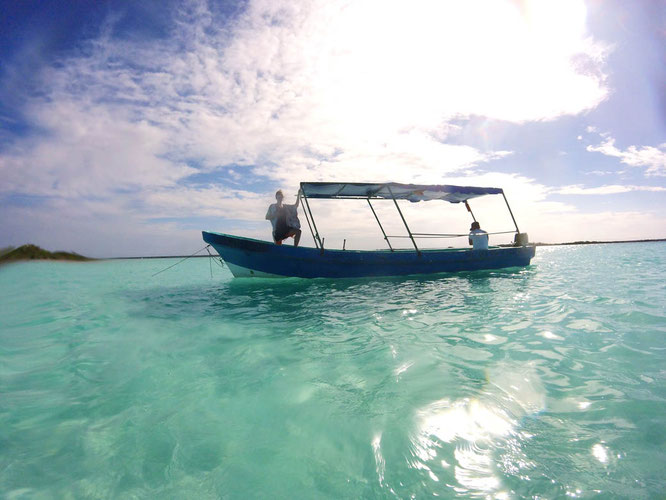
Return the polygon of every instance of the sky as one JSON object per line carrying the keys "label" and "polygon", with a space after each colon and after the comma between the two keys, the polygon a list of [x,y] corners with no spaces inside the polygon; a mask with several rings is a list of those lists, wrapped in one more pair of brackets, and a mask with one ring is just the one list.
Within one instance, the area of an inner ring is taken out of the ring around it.
{"label": "sky", "polygon": [[[0,247],[33,243],[50,250],[68,250],[94,257],[188,255],[202,248],[201,229],[271,240],[270,223],[263,218],[279,187],[293,203],[300,181],[387,182],[503,187],[520,230],[537,242],[666,238],[666,2],[655,0],[413,0],[104,1],[74,0],[63,2],[0,0]],[[368,207],[354,201],[312,201],[311,207],[327,247],[383,248],[381,234]],[[403,205],[412,231],[465,234],[471,218],[463,206],[433,201]],[[502,198],[489,196],[469,202],[477,218],[490,233],[515,229]],[[378,213],[392,234],[406,234],[394,207],[379,201]],[[466,237],[436,242],[437,246],[465,246]],[[302,215],[304,245],[313,245]],[[492,244],[511,236],[491,235]]]}

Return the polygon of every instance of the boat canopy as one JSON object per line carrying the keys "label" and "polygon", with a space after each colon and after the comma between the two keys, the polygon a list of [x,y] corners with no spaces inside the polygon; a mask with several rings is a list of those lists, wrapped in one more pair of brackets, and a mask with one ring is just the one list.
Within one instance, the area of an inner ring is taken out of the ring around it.
{"label": "boat canopy", "polygon": [[503,194],[502,188],[445,185],[425,185],[390,183],[346,183],[324,182],[302,182],[300,186],[303,193],[307,198],[332,199],[381,199],[408,200],[412,202],[435,200],[442,200],[454,203],[464,202],[470,199],[491,194]]}

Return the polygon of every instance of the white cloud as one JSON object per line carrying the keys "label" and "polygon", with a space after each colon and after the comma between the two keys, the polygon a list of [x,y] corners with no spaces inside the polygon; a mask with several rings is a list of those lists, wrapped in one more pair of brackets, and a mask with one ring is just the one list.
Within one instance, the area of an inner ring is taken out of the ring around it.
{"label": "white cloud", "polygon": [[649,211],[622,211],[618,210],[589,213],[553,214],[549,215],[545,214],[540,215],[533,225],[527,225],[531,241],[555,243],[578,241],[584,240],[593,241],[633,240],[666,237],[666,217],[659,210]]}
{"label": "white cloud", "polygon": [[656,147],[652,146],[630,146],[623,151],[615,146],[615,138],[609,137],[598,146],[588,146],[587,150],[591,152],[598,152],[608,156],[620,158],[621,162],[634,167],[647,167],[645,172],[647,176],[666,176],[666,143],[661,144]]}
{"label": "white cloud", "polygon": [[167,159],[169,152],[169,136],[167,132],[143,120],[133,122],[127,118],[126,110],[99,105],[90,105],[85,108],[78,102],[60,100],[54,103],[43,103],[39,108],[32,111],[32,119],[48,129],[48,134],[32,137],[17,143],[0,157],[0,169],[3,179],[0,185],[0,192],[14,192],[45,196],[55,196],[73,199],[90,196],[97,197],[108,196],[118,190],[137,190],[170,186],[196,171],[181,162]]}
{"label": "white cloud", "polygon": [[[434,162],[428,167],[444,174],[490,158],[484,153],[475,153],[465,146],[442,145],[436,136],[450,118],[473,115],[517,122],[548,119],[593,108],[605,97],[604,77],[599,71],[606,49],[586,36],[584,4],[573,0],[552,5],[541,2],[526,3],[520,8],[510,2],[457,2],[421,1],[414,4],[384,0],[360,2],[322,2],[306,3],[255,1],[235,25],[217,29],[204,3],[193,3],[172,40],[145,43],[121,41],[103,35],[79,57],[69,58],[47,72],[44,82],[48,99],[35,101],[29,116],[64,141],[48,143],[29,160],[40,160],[35,155],[54,158],[61,185],[74,180],[81,172],[68,170],[73,164],[107,163],[109,170],[119,168],[107,160],[70,157],[58,150],[79,148],[78,139],[102,154],[106,146],[121,154],[123,137],[105,136],[110,126],[143,137],[143,155],[175,159],[195,158],[206,168],[227,164],[257,164],[283,181],[290,163],[301,164],[292,174],[301,174],[303,167],[334,175],[343,162],[338,158],[323,167],[320,161],[339,149],[350,159],[364,158],[368,176],[383,174],[385,157],[401,157],[403,161]],[[160,183],[171,177],[151,174]],[[128,157],[136,154],[128,142]]]}
{"label": "white cloud", "polygon": [[554,192],[560,194],[591,195],[603,195],[623,193],[636,191],[657,192],[666,192],[666,187],[650,186],[622,185],[608,185],[592,188],[586,188],[581,185],[573,185],[569,186],[566,186],[553,191]]}
{"label": "white cloud", "polygon": [[215,217],[250,221],[263,220],[266,209],[266,196],[242,190],[223,188],[218,186],[190,187],[183,187],[179,186],[145,193],[143,200],[147,207],[149,207],[151,216],[159,218],[180,217]]}
{"label": "white cloud", "polygon": [[586,172],[586,175],[594,175],[601,176],[605,175],[620,174],[624,172],[620,171],[606,171],[596,170],[594,171]]}
{"label": "white cloud", "polygon": [[[407,4],[397,1],[353,2],[333,16],[329,8],[322,23],[315,15],[310,21],[319,28],[311,52],[318,62],[312,69],[315,103],[332,124],[341,123],[349,132],[380,133],[410,125],[435,127],[449,116],[479,115],[502,120],[515,121],[550,119],[566,114],[574,114],[597,105],[607,95],[599,67],[605,56],[605,48],[585,37],[585,10],[582,3],[573,1],[550,4],[543,2],[527,2],[519,9],[512,2],[452,2],[424,1]],[[348,116],[356,117],[350,130]]]}
{"label": "white cloud", "polygon": [[[446,144],[447,135],[458,127],[450,122],[474,115],[518,123],[574,115],[597,106],[607,95],[603,67],[609,48],[590,38],[585,29],[585,7],[583,1],[541,2],[456,1],[422,0],[410,3],[394,0],[288,2],[256,0],[231,24],[219,23],[204,1],[191,1],[181,10],[170,39],[143,41],[114,39],[111,25],[77,54],[44,71],[42,97],[35,97],[23,112],[44,133],[19,140],[0,155],[0,192],[54,197],[74,211],[86,211],[86,200],[97,199],[98,207],[106,203],[110,212],[131,215],[130,221],[137,224],[155,217],[188,217],[194,214],[251,220],[264,216],[261,195],[224,186],[187,186],[183,179],[197,171],[212,171],[232,164],[234,180],[262,176],[294,193],[299,180],[390,180],[417,182],[472,182],[464,174],[474,167],[512,153],[507,151],[485,151],[459,144]],[[533,213],[571,210],[567,205],[545,201],[547,189],[527,179],[495,177],[525,189],[518,210]]]}

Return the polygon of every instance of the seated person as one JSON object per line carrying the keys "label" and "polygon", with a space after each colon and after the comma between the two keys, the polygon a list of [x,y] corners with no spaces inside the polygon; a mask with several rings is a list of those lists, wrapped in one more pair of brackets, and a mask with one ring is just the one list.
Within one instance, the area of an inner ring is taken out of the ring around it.
{"label": "seated person", "polygon": [[474,221],[471,226],[468,240],[470,245],[473,245],[473,250],[487,250],[489,238],[487,232],[481,229],[479,222]]}
{"label": "seated person", "polygon": [[292,205],[285,205],[282,203],[284,196],[281,190],[278,190],[275,195],[277,202],[270,205],[266,214],[265,219],[271,222],[273,229],[272,235],[275,243],[281,245],[283,240],[289,237],[294,237],[294,246],[297,247],[301,238],[300,222],[298,219],[297,210],[300,200],[300,196],[298,196],[296,204]]}

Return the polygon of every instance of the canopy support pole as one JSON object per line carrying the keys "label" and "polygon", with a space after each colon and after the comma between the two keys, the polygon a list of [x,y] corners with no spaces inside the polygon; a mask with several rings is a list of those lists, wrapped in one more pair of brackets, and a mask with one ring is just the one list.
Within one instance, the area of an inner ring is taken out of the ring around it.
{"label": "canopy support pole", "polygon": [[400,216],[405,226],[407,231],[416,251],[418,256],[422,255],[416,243],[407,223],[401,211],[393,193],[389,185],[387,185],[388,190],[392,198]]}
{"label": "canopy support pole", "polygon": [[467,210],[471,215],[473,219],[474,222],[476,222],[476,219],[469,205],[467,200],[465,200],[464,203]]}
{"label": "canopy support pole", "polygon": [[[316,225],[309,205],[307,196],[302,192],[303,199],[305,203],[307,210],[305,213],[307,221],[311,231],[316,248],[320,248],[323,249]],[[312,226],[310,223],[310,219],[312,219]],[[307,216],[309,212],[309,217]]]}
{"label": "canopy support pole", "polygon": [[369,205],[374,216],[383,234],[385,240],[389,247],[392,252],[394,250],[393,249],[387,236],[373,207],[370,201],[370,200],[369,196],[367,199],[368,205]]}
{"label": "canopy support pole", "polygon": [[515,219],[507,199],[503,191],[502,190],[502,194],[510,214],[516,228],[516,232],[519,233],[520,233],[520,231],[518,227]]}

